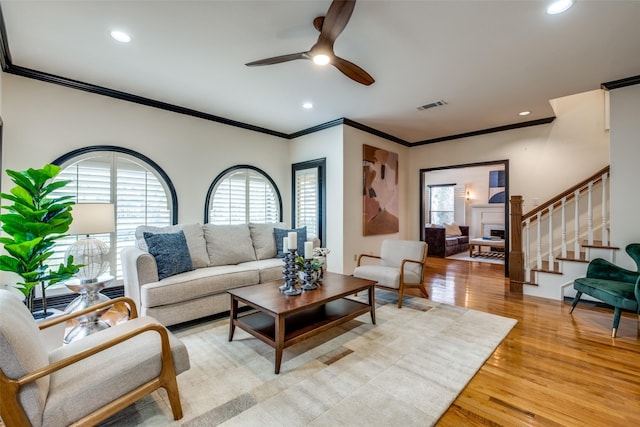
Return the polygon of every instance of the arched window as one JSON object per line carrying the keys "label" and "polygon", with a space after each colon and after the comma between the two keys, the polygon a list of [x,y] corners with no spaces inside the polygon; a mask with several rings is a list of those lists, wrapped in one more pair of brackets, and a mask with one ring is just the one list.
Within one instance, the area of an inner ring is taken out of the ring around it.
{"label": "arched window", "polygon": [[[167,175],[152,161],[139,153],[119,147],[107,146],[86,147],[64,155],[54,162],[63,168],[57,180],[71,180],[69,184],[55,193],[59,195],[73,195],[77,203],[113,203],[115,208],[116,232],[91,236],[104,240],[111,249],[111,266],[109,274],[121,280],[120,252],[123,247],[133,245],[135,241],[135,228],[140,225],[166,226],[175,223],[177,218],[177,201],[174,187]],[[49,264],[56,265],[63,260],[65,251],[78,237],[70,236],[58,241],[55,256],[50,259]]]}
{"label": "arched window", "polygon": [[214,180],[207,193],[204,222],[218,225],[251,223],[269,223],[281,221],[282,201],[277,187],[271,178],[263,171],[255,167],[247,165],[240,165],[226,169]]}

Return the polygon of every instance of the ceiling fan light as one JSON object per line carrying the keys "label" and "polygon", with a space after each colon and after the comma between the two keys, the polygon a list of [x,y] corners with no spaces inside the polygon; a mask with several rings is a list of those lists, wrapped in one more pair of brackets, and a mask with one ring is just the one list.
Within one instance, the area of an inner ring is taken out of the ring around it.
{"label": "ceiling fan light", "polygon": [[547,14],[553,15],[554,14],[558,14],[563,12],[569,9],[573,4],[573,0],[557,0],[548,6],[547,10]]}
{"label": "ceiling fan light", "polygon": [[330,60],[329,56],[325,54],[318,54],[313,56],[313,62],[318,65],[325,65],[329,64]]}

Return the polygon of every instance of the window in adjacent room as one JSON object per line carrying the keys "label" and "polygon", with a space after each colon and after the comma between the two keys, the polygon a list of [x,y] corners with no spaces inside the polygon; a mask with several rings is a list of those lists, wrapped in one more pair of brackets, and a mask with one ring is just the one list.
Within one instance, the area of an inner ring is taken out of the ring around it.
{"label": "window in adjacent room", "polygon": [[321,159],[298,163],[292,165],[292,189],[293,197],[292,210],[293,226],[296,228],[306,226],[308,235],[318,237],[321,241],[323,246],[326,246],[325,223],[325,207],[326,203],[325,198],[325,175],[326,159]]}
{"label": "window in adjacent room", "polygon": [[241,165],[232,167],[222,172],[214,181],[210,187],[206,198],[205,215],[204,222],[219,225],[253,223],[273,223],[281,221],[282,201],[278,190],[272,179],[263,171],[255,167],[247,165]]}
{"label": "window in adjacent room", "polygon": [[[161,169],[150,160],[135,152],[117,147],[90,147],[66,155],[54,162],[63,168],[57,179],[72,181],[68,185],[57,191],[57,195],[73,195],[77,203],[113,203],[116,217],[116,232],[90,236],[105,241],[111,250],[111,265],[109,273],[121,282],[122,274],[119,255],[122,247],[134,245],[135,239],[135,229],[139,225],[166,226],[176,222],[177,214],[175,191],[168,177]],[[49,265],[56,265],[63,260],[65,251],[79,236],[69,236],[58,241],[55,254],[49,261]]]}
{"label": "window in adjacent room", "polygon": [[455,184],[447,184],[445,185],[432,185],[428,186],[429,190],[429,223],[436,224],[453,223],[455,216],[455,190]]}

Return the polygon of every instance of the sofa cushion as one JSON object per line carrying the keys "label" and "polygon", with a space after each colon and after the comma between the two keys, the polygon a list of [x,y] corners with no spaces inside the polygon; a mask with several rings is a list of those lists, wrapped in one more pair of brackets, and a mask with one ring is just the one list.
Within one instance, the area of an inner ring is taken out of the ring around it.
{"label": "sofa cushion", "polygon": [[256,257],[251,238],[249,228],[247,224],[230,225],[220,225],[206,224],[203,227],[207,250],[209,257],[209,266],[235,265],[243,262],[256,260]]}
{"label": "sofa cushion", "polygon": [[277,254],[276,242],[274,232],[274,228],[284,228],[287,226],[282,222],[278,223],[268,223],[264,224],[250,223],[249,226],[250,234],[257,260],[275,258]]}
{"label": "sofa cushion", "polygon": [[142,233],[147,232],[156,234],[167,233],[174,233],[182,230],[184,233],[192,263],[194,268],[200,268],[208,266],[209,262],[209,258],[203,233],[202,225],[195,223],[189,224],[181,224],[163,227],[149,226],[138,226],[135,231],[136,242],[136,246],[142,250],[149,251]]}
{"label": "sofa cushion", "polygon": [[158,275],[159,280],[181,273],[193,270],[193,267],[183,230],[176,233],[167,233],[155,234],[147,232],[143,233],[149,252],[156,260]]}
{"label": "sofa cushion", "polygon": [[283,259],[272,258],[270,259],[258,260],[239,264],[239,266],[248,269],[255,269],[259,271],[259,279],[260,283],[264,283],[281,279],[283,275]]}
{"label": "sofa cushion", "polygon": [[274,228],[275,241],[277,249],[277,258],[284,258],[283,247],[283,241],[284,237],[288,237],[289,232],[297,232],[297,249],[298,253],[304,250],[304,244],[307,239],[307,227],[305,226],[300,228],[294,229],[284,229]]}
{"label": "sofa cushion", "polygon": [[445,242],[446,246],[457,246],[459,243],[459,241],[457,237],[449,237],[445,239]]}
{"label": "sofa cushion", "polygon": [[141,305],[145,307],[153,307],[178,303],[206,296],[225,292],[230,289],[259,283],[259,271],[236,265],[226,265],[199,269],[166,278],[158,282],[145,284],[141,288]]}

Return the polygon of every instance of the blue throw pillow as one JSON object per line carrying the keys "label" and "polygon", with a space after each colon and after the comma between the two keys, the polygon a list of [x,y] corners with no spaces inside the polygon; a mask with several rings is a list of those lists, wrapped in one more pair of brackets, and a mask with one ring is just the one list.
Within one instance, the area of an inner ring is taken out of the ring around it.
{"label": "blue throw pillow", "polygon": [[275,244],[276,242],[277,253],[276,258],[284,258],[283,247],[283,238],[288,237],[288,233],[293,231],[297,232],[297,248],[298,254],[304,254],[304,244],[307,239],[307,230],[306,226],[296,229],[282,229],[274,228]]}
{"label": "blue throw pillow", "polygon": [[157,265],[159,280],[184,272],[193,271],[193,266],[183,230],[176,233],[161,233],[157,234],[146,232],[143,233],[146,244],[147,244],[149,253],[155,258]]}

